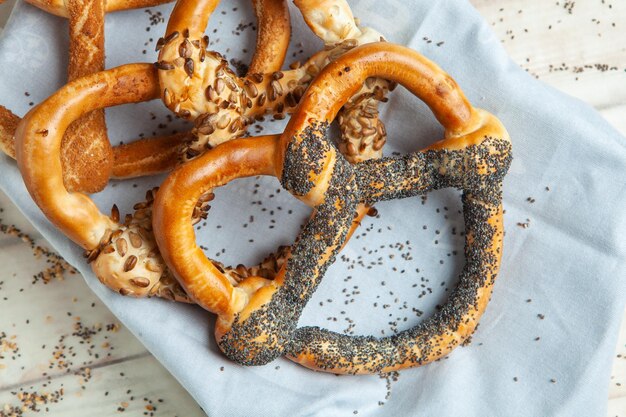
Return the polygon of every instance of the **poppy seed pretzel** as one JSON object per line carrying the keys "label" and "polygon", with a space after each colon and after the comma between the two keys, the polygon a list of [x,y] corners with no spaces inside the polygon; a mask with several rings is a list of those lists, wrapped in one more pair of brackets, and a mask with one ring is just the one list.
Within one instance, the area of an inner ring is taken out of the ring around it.
{"label": "poppy seed pretzel", "polygon": [[[263,365],[283,354],[309,368],[336,373],[378,373],[424,364],[446,354],[471,334],[487,304],[499,266],[503,233],[502,226],[501,181],[510,163],[510,142],[506,130],[492,114],[472,107],[454,81],[436,65],[411,49],[386,43],[373,43],[353,49],[323,69],[308,89],[280,138],[239,139],[224,144],[172,172],[161,187],[155,199],[153,220],[154,232],[164,260],[191,298],[207,310],[218,314],[215,332],[219,348],[230,358],[244,365]],[[443,187],[462,188],[466,223],[466,264],[458,287],[442,310],[424,324],[390,338],[357,337],[341,335],[317,328],[295,329],[301,312],[349,235],[357,206],[387,199],[407,197]],[[234,286],[217,270],[196,245],[194,230],[188,219],[199,196],[234,179],[254,175],[275,175],[290,193],[314,208],[314,213],[297,238],[286,262],[273,281],[250,276]],[[445,139],[422,151],[400,157],[367,161],[353,166],[336,150],[326,135],[328,127],[344,103],[368,77],[383,77],[403,85],[428,105],[445,129]]]}
{"label": "poppy seed pretzel", "polygon": [[[239,77],[230,69],[227,62],[219,52],[208,50],[209,38],[203,34],[210,18],[219,0],[178,0],[169,21],[165,36],[159,42],[160,48],[159,61],[155,64],[159,70],[163,101],[168,108],[183,118],[195,121],[195,137],[181,155],[184,160],[194,159],[205,150],[232,138],[242,136],[251,123],[267,114],[273,114],[276,119],[284,118],[285,114],[293,110],[308,84],[324,65],[358,44],[381,40],[381,34],[371,29],[358,28],[345,0],[321,1],[299,0],[294,3],[301,8],[307,22],[314,32],[326,42],[326,48],[301,65],[297,63],[291,71],[255,72],[254,66],[247,77]],[[379,156],[384,142],[384,128],[378,120],[377,101],[385,100],[384,96],[389,87],[387,81],[373,80],[364,89],[355,95],[354,102],[348,103],[349,109],[342,115],[345,151],[354,161]]]}

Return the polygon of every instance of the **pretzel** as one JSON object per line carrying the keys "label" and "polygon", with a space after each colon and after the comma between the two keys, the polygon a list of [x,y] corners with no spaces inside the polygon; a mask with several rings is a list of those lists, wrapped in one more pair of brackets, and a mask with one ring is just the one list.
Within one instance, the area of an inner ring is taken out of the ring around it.
{"label": "pretzel", "polygon": [[[164,37],[159,40],[160,54],[156,65],[159,70],[162,99],[167,107],[181,117],[195,122],[194,139],[182,153],[182,160],[194,159],[204,151],[232,138],[243,136],[247,127],[257,119],[269,113],[279,120],[294,108],[311,80],[328,62],[357,45],[382,39],[381,34],[371,29],[358,27],[345,0],[299,0],[295,1],[314,33],[327,43],[325,50],[315,55],[303,65],[289,71],[256,72],[254,64],[248,76],[239,78],[230,68],[227,62],[219,52],[208,50],[209,38],[203,34],[210,18],[219,0],[178,0],[172,12]],[[386,133],[382,124],[378,121],[377,101],[382,100],[390,86],[385,81],[371,79],[363,90],[356,93],[340,118],[344,151],[354,161],[380,156]],[[284,31],[288,24],[288,15],[271,26],[274,31]],[[274,3],[268,2],[266,8]]]}
{"label": "pretzel", "polygon": [[[61,153],[64,183],[69,190],[78,190],[91,193],[102,190],[111,176],[118,178],[123,176],[116,167],[119,158],[128,161],[136,157],[135,146],[144,149],[144,142],[112,150],[107,135],[103,110],[99,110],[87,114],[70,126],[64,138]],[[164,3],[164,0],[145,0],[106,2],[102,0],[76,0],[58,1],[29,0],[29,3],[41,9],[60,16],[68,17],[70,34],[68,76],[69,81],[102,70],[104,66],[104,12],[148,6]],[[155,166],[151,165],[146,157],[134,164],[133,175],[138,176],[173,167],[177,160],[169,149],[163,149],[163,142],[170,141],[180,143],[180,134],[169,139],[165,138],[155,141],[156,148],[154,158],[161,162]],[[0,105],[0,149],[10,156],[15,158],[14,143],[14,133],[20,118]]]}
{"label": "pretzel", "polygon": [[[170,2],[172,0],[106,0],[104,7],[104,11],[107,13],[132,9],[151,7]],[[25,0],[30,4],[49,13],[53,14],[60,17],[70,17],[71,11],[66,0]]]}
{"label": "pretzel", "polygon": [[[190,140],[190,134],[178,134],[155,138],[136,140],[112,149],[107,138],[103,111],[99,110],[86,115],[70,127],[63,143],[62,160],[64,183],[67,189],[88,192],[100,191],[111,178],[125,178],[148,175],[169,170],[176,164],[180,146]],[[32,5],[59,16],[70,17],[70,53],[69,76],[70,81],[81,76],[102,70],[104,66],[103,40],[104,24],[104,8],[102,0],[82,0],[54,1],[28,0]],[[276,22],[289,14],[283,0],[252,0],[259,23],[259,34],[257,38],[257,48],[251,64],[252,69],[260,71],[274,71],[280,69],[287,48],[290,35],[290,27],[276,26]],[[14,134],[20,118],[4,107],[0,105],[0,150],[15,159]],[[158,5],[171,0],[106,1],[106,12]],[[277,31],[267,34],[274,26],[282,30]]]}
{"label": "pretzel", "polygon": [[[452,78],[420,54],[404,47],[385,43],[373,43],[353,49],[323,69],[310,86],[280,138],[271,137],[238,139],[218,146],[198,159],[176,169],[162,184],[153,206],[153,228],[163,259],[190,297],[205,309],[218,315],[215,332],[219,348],[230,358],[244,365],[263,365],[283,354],[308,368],[335,373],[380,373],[424,364],[441,357],[470,336],[487,304],[499,266],[503,235],[502,224],[501,181],[511,161],[509,136],[499,121],[487,111],[472,107]],[[358,204],[407,197],[444,187],[462,188],[466,228],[466,263],[459,285],[443,308],[425,323],[389,338],[347,336],[314,327],[296,329],[300,314],[348,236]],[[251,276],[234,285],[196,246],[194,230],[189,219],[200,196],[237,178],[257,175],[275,175],[286,190],[314,209],[314,213],[295,241],[288,259],[274,280]],[[425,149],[405,156],[372,160],[352,165],[336,150],[325,133],[341,107],[368,77],[381,77],[400,83],[425,102],[445,129],[445,138]]]}

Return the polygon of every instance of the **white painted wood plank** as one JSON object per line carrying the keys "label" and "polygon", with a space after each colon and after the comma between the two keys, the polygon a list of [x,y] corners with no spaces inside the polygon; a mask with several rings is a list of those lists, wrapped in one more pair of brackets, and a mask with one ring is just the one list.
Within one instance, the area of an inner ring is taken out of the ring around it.
{"label": "white painted wood plank", "polygon": [[[104,368],[89,368],[76,375],[72,373],[49,380],[15,388],[11,391],[0,392],[0,414],[3,410],[9,415],[8,411],[31,404],[28,400],[35,392],[40,396],[46,395],[53,401],[58,395],[58,402],[37,405],[40,410],[47,411],[44,415],[70,417],[108,417],[112,415],[141,416],[200,417],[205,415],[197,404],[182,387],[173,382],[168,372],[150,355],[124,361],[116,362]],[[31,395],[23,395],[26,391]]]}
{"label": "white painted wood plank", "polygon": [[49,376],[53,377],[69,372],[73,372],[85,365],[98,366],[126,357],[145,353],[145,349],[126,329],[122,328],[110,311],[100,303],[79,274],[67,274],[64,280],[53,279],[46,284],[38,274],[47,267],[45,257],[36,260],[26,245],[20,243],[3,248],[0,257],[3,262],[1,276],[0,309],[9,313],[0,315],[0,336],[2,332],[19,347],[19,356],[11,354],[0,360],[0,382],[0,389]]}
{"label": "white painted wood plank", "polygon": [[622,135],[626,136],[626,101],[620,105],[605,109],[600,112],[606,120],[614,126]]}
{"label": "white painted wood plank", "polygon": [[[4,224],[6,226],[13,226],[35,239],[41,238],[40,234],[30,222],[26,220],[19,210],[4,193],[0,193],[0,224]],[[18,241],[14,238],[0,233],[0,249],[6,244],[11,244]]]}
{"label": "white painted wood plank", "polygon": [[470,0],[492,26],[513,59],[532,74],[544,81],[599,108],[605,108],[626,102],[626,9],[626,1],[614,0],[545,1],[509,0],[493,1],[489,0]]}

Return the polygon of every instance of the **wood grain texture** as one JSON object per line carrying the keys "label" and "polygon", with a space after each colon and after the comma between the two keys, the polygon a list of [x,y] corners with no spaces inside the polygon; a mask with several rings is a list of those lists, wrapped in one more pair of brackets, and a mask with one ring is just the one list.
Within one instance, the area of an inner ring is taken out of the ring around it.
{"label": "wood grain texture", "polygon": [[[17,238],[0,235],[0,311],[12,311],[10,315],[0,314],[0,411],[30,404],[23,392],[46,394],[51,402],[60,389],[64,390],[59,403],[39,404],[38,408],[52,416],[108,416],[122,413],[128,416],[200,416],[204,414],[186,392],[97,299],[78,275],[69,275],[62,281],[53,279],[45,285],[41,277],[34,278],[45,266],[44,258],[34,262],[31,249]],[[546,1],[542,0],[470,0],[490,24],[514,60],[537,78],[596,107],[622,134],[626,133],[626,1],[612,0]],[[626,319],[619,335],[612,374],[609,382],[608,417],[626,417]],[[15,224],[37,239],[41,237],[4,195],[0,195],[1,217],[5,223]],[[0,4],[0,26],[2,26],[13,0]]]}

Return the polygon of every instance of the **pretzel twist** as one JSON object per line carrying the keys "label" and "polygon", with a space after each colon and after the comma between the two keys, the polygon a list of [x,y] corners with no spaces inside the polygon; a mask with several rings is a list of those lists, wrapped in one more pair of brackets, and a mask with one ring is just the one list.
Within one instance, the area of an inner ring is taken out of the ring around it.
{"label": "pretzel twist", "polygon": [[[177,145],[181,143],[182,135],[134,141],[129,144],[112,149],[107,136],[106,127],[103,110],[97,110],[85,115],[70,126],[63,140],[61,153],[64,184],[67,189],[92,193],[103,189],[110,177],[117,178],[146,175],[171,169],[177,162]],[[102,70],[104,66],[104,13],[113,11],[162,4],[162,0],[115,1],[106,3],[101,0],[78,0],[56,1],[30,0],[29,3],[41,9],[57,15],[69,18],[69,28],[70,32],[68,77],[70,81],[83,76]],[[10,157],[15,158],[14,134],[20,118],[0,105],[0,149]]]}
{"label": "pretzel twist", "polygon": [[[106,185],[110,177],[113,164],[113,152],[107,136],[104,110],[97,110],[83,116],[68,127],[63,140],[61,158],[64,175],[64,183],[68,189],[80,189],[86,192],[96,192],[102,190]],[[105,0],[67,0],[65,4],[68,10],[70,39],[69,48],[68,80],[70,81],[104,69],[104,26]]]}
{"label": "pretzel twist", "polygon": [[[501,181],[510,163],[510,142],[506,130],[494,116],[483,110],[473,108],[453,80],[437,66],[418,53],[397,45],[378,43],[365,45],[348,52],[323,69],[310,86],[280,138],[266,137],[241,139],[222,144],[198,159],[178,168],[166,180],[155,198],[153,218],[154,233],[164,260],[191,298],[207,310],[218,315],[215,332],[219,347],[229,358],[246,365],[263,365],[282,354],[310,368],[337,373],[378,373],[424,364],[446,354],[471,334],[487,304],[499,265],[502,241]],[[408,197],[442,187],[462,188],[466,223],[466,263],[459,286],[442,310],[424,324],[390,338],[357,337],[340,335],[316,328],[295,329],[300,314],[348,236],[358,203],[370,204],[385,199]],[[251,276],[234,285],[208,260],[196,245],[194,230],[188,219],[199,196],[234,179],[254,175],[275,175],[290,193],[315,209],[314,214],[296,239],[288,259],[274,280]],[[326,130],[342,106],[368,77],[382,77],[400,83],[428,104],[445,129],[445,138],[426,149],[403,157],[387,158],[351,165],[334,147],[326,136]]]}
{"label": "pretzel twist", "polygon": [[[238,77],[230,68],[227,62],[219,52],[208,50],[209,38],[203,34],[210,18],[219,0],[178,0],[169,21],[165,36],[159,42],[160,48],[159,61],[155,64],[158,68],[162,90],[161,95],[165,105],[182,118],[194,121],[195,127],[193,131],[196,137],[182,153],[182,160],[194,159],[204,151],[232,138],[243,136],[248,126],[266,114],[273,114],[278,120],[294,109],[309,83],[322,67],[335,58],[358,44],[381,40],[381,35],[371,29],[359,29],[345,0],[332,0],[320,5],[311,0],[299,0],[295,2],[304,15],[307,22],[314,32],[328,44],[325,50],[315,55],[303,65],[289,71],[252,72],[258,68],[254,66],[247,77]],[[379,127],[375,100],[384,100],[384,94],[389,88],[387,81],[373,81],[355,96],[355,102],[348,103],[349,107],[342,118],[345,152],[356,161],[380,155],[384,136],[384,127]],[[273,30],[282,31],[288,26],[288,15],[273,25]],[[268,1],[266,8],[274,3]]]}

